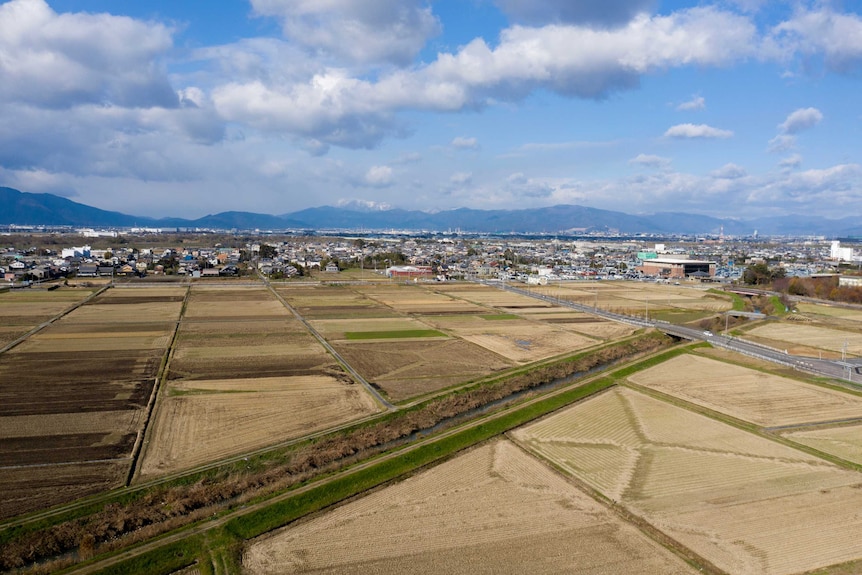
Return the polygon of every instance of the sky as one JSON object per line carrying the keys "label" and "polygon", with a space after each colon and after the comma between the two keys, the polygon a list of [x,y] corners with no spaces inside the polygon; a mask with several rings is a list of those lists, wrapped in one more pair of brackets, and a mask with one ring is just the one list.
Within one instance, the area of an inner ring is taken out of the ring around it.
{"label": "sky", "polygon": [[793,214],[845,217],[862,213],[862,0],[829,1],[701,0],[225,0],[203,3],[180,0],[11,0],[0,2],[0,184],[28,192],[48,192],[104,209],[145,216],[197,217],[229,210],[282,214],[321,205],[355,205],[370,209],[515,209],[575,204],[636,214],[675,211],[739,218]]}

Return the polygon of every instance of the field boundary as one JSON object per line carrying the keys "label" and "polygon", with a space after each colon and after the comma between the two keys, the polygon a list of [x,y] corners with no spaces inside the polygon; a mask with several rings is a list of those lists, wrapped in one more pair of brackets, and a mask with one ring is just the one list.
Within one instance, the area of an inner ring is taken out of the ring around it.
{"label": "field boundary", "polygon": [[158,402],[158,398],[164,382],[168,376],[170,361],[173,356],[179,331],[191,295],[191,285],[186,287],[186,293],[168,345],[164,355],[147,405],[145,419],[136,439],[132,454],[132,462],[124,484],[125,487],[129,487],[140,470],[140,463],[145,453],[145,440]]}

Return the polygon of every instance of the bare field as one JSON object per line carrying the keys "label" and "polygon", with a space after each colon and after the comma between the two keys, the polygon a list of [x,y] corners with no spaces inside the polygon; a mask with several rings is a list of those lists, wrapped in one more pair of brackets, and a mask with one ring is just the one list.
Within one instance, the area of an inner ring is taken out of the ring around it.
{"label": "bare field", "polygon": [[516,362],[527,363],[586,348],[596,344],[596,340],[571,332],[534,322],[513,320],[515,321],[488,322],[494,324],[483,330],[466,329],[454,330],[456,334],[466,340]]}
{"label": "bare field", "polygon": [[152,322],[167,322],[178,318],[182,305],[181,301],[165,302],[110,304],[100,304],[95,302],[79,307],[63,319],[73,323],[129,323]]}
{"label": "bare field", "polygon": [[862,333],[796,323],[784,322],[778,323],[774,322],[756,327],[746,332],[745,337],[752,336],[774,341],[783,342],[781,347],[791,347],[796,344],[828,350],[835,352],[840,352],[846,341],[848,355],[862,356]]}
{"label": "bare field", "polygon": [[[132,447],[143,423],[145,409],[182,304],[173,296],[149,296],[144,289],[114,298],[112,289],[60,319],[0,357],[0,443],[0,515],[5,516],[63,502],[121,484],[128,471]],[[124,303],[98,303],[106,300]]]}
{"label": "bare field", "polygon": [[354,343],[340,342],[335,345],[338,352],[367,380],[374,383],[384,390],[393,401],[400,401],[484,376],[513,365],[499,356],[471,343],[457,339],[437,340],[416,340],[407,342],[396,340],[372,343],[359,341]]}
{"label": "bare field", "polygon": [[783,434],[787,438],[795,442],[808,446],[850,462],[862,465],[862,425],[850,425],[846,426],[794,431]]}
{"label": "bare field", "polygon": [[862,503],[862,474],[840,468],[814,457],[625,388],[616,388],[514,432],[513,436],[525,446],[643,518],[674,539],[726,571],[735,574],[784,574],[797,573],[862,558],[858,541],[862,520],[857,511]]}
{"label": "bare field", "polygon": [[25,467],[0,468],[0,515],[1,519],[37,510],[116,487],[124,482],[129,466],[129,461],[112,461],[74,464],[35,468]]}
{"label": "bare field", "polygon": [[143,479],[183,469],[342,424],[376,412],[379,408],[361,386],[348,384],[331,377],[319,376],[187,381],[170,385],[168,394],[161,397],[144,454],[140,474]]}
{"label": "bare field", "polygon": [[437,289],[442,293],[463,299],[481,306],[488,306],[508,310],[530,309],[535,310],[543,307],[561,309],[548,303],[545,307],[534,298],[504,291],[496,288],[484,286],[456,286],[452,285]]}
{"label": "bare field", "polygon": [[605,574],[634,573],[663,575],[694,573],[692,568],[627,524],[546,467],[504,440],[473,450],[408,479],[251,543],[242,560],[247,572],[256,575],[296,573],[344,574],[349,573],[401,574],[407,571],[418,574],[576,573]]}
{"label": "bare field", "polygon": [[764,426],[775,426],[821,422],[862,416],[862,397],[822,387],[744,367],[686,353],[660,364],[629,376],[629,381],[742,420]]}

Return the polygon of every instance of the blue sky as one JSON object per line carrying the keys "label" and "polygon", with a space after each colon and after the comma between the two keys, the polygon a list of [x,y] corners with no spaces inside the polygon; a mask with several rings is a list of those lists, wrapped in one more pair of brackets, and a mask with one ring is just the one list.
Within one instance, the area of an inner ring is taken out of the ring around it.
{"label": "blue sky", "polygon": [[279,214],[314,206],[352,203],[430,211],[456,208],[507,209],[573,204],[638,213],[686,211],[733,218],[794,213],[840,217],[862,213],[862,2],[739,0],[693,2],[644,0],[231,0],[205,4],[180,1],[119,2],[115,0],[7,0],[0,5],[0,184],[31,192],[50,192],[98,207],[142,215],[195,217],[230,209]]}

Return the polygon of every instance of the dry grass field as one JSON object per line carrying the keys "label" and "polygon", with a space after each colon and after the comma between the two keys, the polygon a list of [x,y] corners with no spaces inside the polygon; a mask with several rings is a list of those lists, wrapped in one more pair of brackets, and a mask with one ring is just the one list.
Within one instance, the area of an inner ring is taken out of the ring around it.
{"label": "dry grass field", "polygon": [[596,340],[582,335],[561,329],[551,325],[523,320],[488,321],[486,328],[466,328],[453,330],[456,335],[470,342],[485,348],[506,358],[522,364],[540,360],[564,353],[577,351],[597,344]]}
{"label": "dry grass field", "polygon": [[601,282],[591,281],[589,282],[566,282],[545,286],[537,286],[529,288],[533,291],[581,304],[612,310],[631,315],[645,315],[648,306],[652,313],[661,310],[676,311],[722,311],[732,309],[732,300],[709,293],[704,287],[667,285],[644,282],[616,281]]}
{"label": "dry grass field", "polygon": [[834,318],[857,321],[862,321],[862,310],[834,306],[806,303],[796,303],[796,307],[800,313],[824,316],[828,318]]}
{"label": "dry grass field", "polygon": [[862,356],[862,332],[854,332],[798,323],[784,322],[778,323],[775,322],[759,326],[746,332],[744,338],[751,338],[781,348],[787,348],[791,354],[796,346],[812,347],[839,353],[846,342],[848,356]]}
{"label": "dry grass field", "polygon": [[119,295],[112,288],[0,356],[0,438],[0,516],[8,516],[59,503],[120,484],[128,473],[135,439],[143,426],[144,412],[182,304],[176,293],[148,293],[145,289]]}
{"label": "dry grass field", "polygon": [[776,426],[822,422],[862,416],[862,397],[822,387],[697,355],[685,354],[629,376],[629,381],[739,419],[763,426]]}
{"label": "dry grass field", "polygon": [[801,444],[808,446],[837,457],[846,461],[862,465],[862,425],[856,425],[799,430],[785,433],[784,437]]}
{"label": "dry grass field", "polygon": [[646,520],[677,541],[729,573],[778,575],[802,572],[862,558],[858,541],[862,520],[858,510],[862,504],[862,474],[834,466],[812,456],[630,390],[619,387],[514,432],[513,437],[522,444]]}
{"label": "dry grass field", "polygon": [[392,401],[396,402],[482,377],[496,371],[512,367],[513,363],[492,352],[463,340],[454,339],[436,340],[419,339],[410,341],[391,340],[387,342],[335,342],[335,348],[365,379],[380,387]]}
{"label": "dry grass field", "polygon": [[374,573],[379,575],[457,573],[471,574],[526,573],[589,573],[595,575],[629,573],[664,575],[695,573],[693,569],[577,489],[555,473],[508,442],[499,441],[471,451],[406,480],[279,531],[252,543],[242,559],[246,572],[256,575],[297,573],[338,574]]}
{"label": "dry grass field", "polygon": [[169,395],[161,397],[154,424],[143,455],[140,475],[143,479],[191,467],[345,423],[376,412],[379,408],[361,386],[347,383],[332,377],[317,376],[188,381],[172,384]]}

